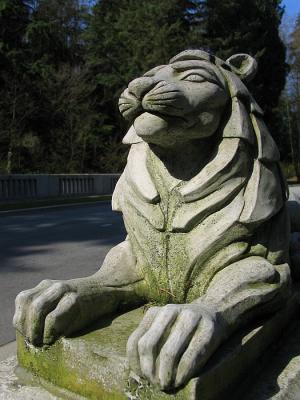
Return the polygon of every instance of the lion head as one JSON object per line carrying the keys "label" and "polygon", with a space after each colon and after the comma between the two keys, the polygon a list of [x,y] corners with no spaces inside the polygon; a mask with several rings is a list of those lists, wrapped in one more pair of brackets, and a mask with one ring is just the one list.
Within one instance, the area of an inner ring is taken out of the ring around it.
{"label": "lion head", "polygon": [[[257,69],[257,63],[252,57],[245,54],[239,54],[231,57],[225,62],[201,50],[187,50],[179,54],[170,60],[169,64],[156,67],[129,83],[128,87],[122,94],[119,101],[119,107],[122,114],[125,118],[133,122],[132,128],[124,139],[124,143],[133,143],[142,138],[145,142],[157,144],[161,146],[172,146],[193,139],[207,138],[213,135],[222,124],[226,135],[233,135],[243,130],[242,136],[254,145],[254,137],[249,131],[254,123],[249,123],[250,113],[259,117],[264,115],[241,80],[248,81],[254,77]],[[278,158],[276,147],[269,137],[267,146],[271,146],[273,155]],[[232,127],[233,123],[237,124],[242,120],[247,120],[243,127]]]}
{"label": "lion head", "polygon": [[[208,137],[214,133],[219,125],[221,116],[229,98],[225,79],[216,66],[206,60],[187,60],[177,55],[168,65],[159,66],[149,71],[142,77],[136,79],[129,83],[128,87],[121,96],[119,103],[120,110],[126,119],[134,119],[134,127],[138,136],[147,142],[163,145],[177,144],[188,140]],[[182,133],[184,129],[184,137]]]}

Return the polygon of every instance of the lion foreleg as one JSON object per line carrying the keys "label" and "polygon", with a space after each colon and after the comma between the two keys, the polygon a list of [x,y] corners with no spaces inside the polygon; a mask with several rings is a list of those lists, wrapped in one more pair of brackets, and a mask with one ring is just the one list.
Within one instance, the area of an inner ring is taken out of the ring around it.
{"label": "lion foreleg", "polygon": [[[199,311],[202,315],[202,325],[199,330],[198,338],[196,334],[183,354],[178,366],[174,385],[179,386],[198,373],[202,367],[219,346],[223,342],[240,326],[249,320],[268,312],[274,311],[283,305],[290,292],[290,270],[288,264],[273,265],[261,257],[249,257],[232,264],[217,273],[211,282],[206,294],[191,304],[198,305]],[[209,321],[209,329],[206,328],[205,320]]]}
{"label": "lion foreleg", "polygon": [[35,288],[21,292],[16,299],[16,310],[14,318],[14,326],[32,343],[38,345],[45,343],[50,344],[60,336],[67,335],[83,328],[103,315],[116,311],[122,305],[130,305],[138,303],[140,300],[137,294],[136,287],[142,279],[136,271],[136,260],[132,252],[130,242],[126,240],[112,249],[107,255],[102,266],[97,273],[89,277],[60,281],[44,280]]}
{"label": "lion foreleg", "polygon": [[[265,259],[257,256],[254,256],[243,259],[228,266],[224,269],[216,274],[210,284],[206,294],[194,303],[206,304],[214,308],[224,323],[226,332],[225,336],[237,328],[241,323],[258,314],[267,311],[280,307],[289,293],[290,285],[290,270],[288,264],[273,265]],[[259,308],[256,306],[264,306]]]}

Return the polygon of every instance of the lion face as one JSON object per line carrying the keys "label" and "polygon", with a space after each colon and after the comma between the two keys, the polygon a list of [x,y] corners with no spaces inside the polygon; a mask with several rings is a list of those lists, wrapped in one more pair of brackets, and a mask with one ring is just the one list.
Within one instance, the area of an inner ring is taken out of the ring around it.
{"label": "lion face", "polygon": [[154,68],[145,74],[129,83],[128,87],[122,94],[119,101],[119,108],[124,118],[132,121],[136,132],[144,141],[164,146],[170,146],[191,140],[205,138],[214,134],[218,128],[223,111],[230,97],[226,88],[225,80],[216,66],[207,61],[201,60],[185,60],[172,63]]}

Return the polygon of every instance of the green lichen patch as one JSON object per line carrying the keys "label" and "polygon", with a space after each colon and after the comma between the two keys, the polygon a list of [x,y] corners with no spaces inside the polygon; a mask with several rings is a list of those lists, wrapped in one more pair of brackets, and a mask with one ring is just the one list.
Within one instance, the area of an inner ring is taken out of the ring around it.
{"label": "green lichen patch", "polygon": [[91,331],[74,338],[62,338],[51,346],[39,348],[29,345],[21,335],[17,333],[18,353],[19,365],[32,373],[40,382],[44,380],[90,400],[182,400],[219,400],[229,388],[231,392],[239,381],[252,370],[255,364],[271,343],[279,337],[288,323],[298,310],[298,297],[295,293],[289,301],[285,309],[281,310],[270,319],[242,330],[238,332],[216,352],[201,372],[200,376],[191,380],[185,388],[173,393],[165,393],[136,376],[129,371],[126,355],[126,344],[129,336],[138,325],[146,311],[144,307],[104,320]]}
{"label": "green lichen patch", "polygon": [[97,329],[75,338],[62,338],[51,346],[37,348],[27,343],[21,335],[17,334],[19,365],[28,370],[34,375],[46,380],[57,386],[62,387],[72,392],[77,393],[89,399],[113,400],[126,399],[125,390],[128,374],[126,355],[126,345],[128,337],[137,326],[143,314],[143,309],[138,309],[117,317],[104,319]]}

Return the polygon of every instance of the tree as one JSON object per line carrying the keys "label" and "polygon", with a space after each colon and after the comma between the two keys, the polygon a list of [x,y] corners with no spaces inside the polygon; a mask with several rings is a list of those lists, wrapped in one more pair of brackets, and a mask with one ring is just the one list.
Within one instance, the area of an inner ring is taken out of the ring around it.
{"label": "tree", "polygon": [[[251,88],[266,114],[266,119],[280,146],[283,140],[278,136],[284,125],[276,111],[279,94],[283,87],[287,68],[284,60],[285,50],[277,32],[283,11],[279,0],[102,0],[90,0],[0,0],[0,169],[9,172],[104,172],[121,171],[125,163],[126,153],[120,143],[127,127],[117,108],[118,97],[129,81],[156,65],[165,63],[178,52],[187,48],[204,48],[224,58],[238,52],[247,52],[256,57],[259,63],[259,73]],[[295,101],[291,107],[291,117],[295,117]]]}
{"label": "tree", "polygon": [[[85,164],[86,151],[87,131],[91,118],[89,114],[89,89],[87,83],[83,57],[84,45],[81,36],[85,26],[85,19],[86,7],[80,0],[67,0],[63,2],[56,0],[39,0],[32,9],[31,20],[27,30],[27,39],[30,47],[31,69],[35,82],[35,98],[39,105],[39,111],[32,123],[41,140],[40,157],[41,168],[49,172],[80,172]],[[82,155],[77,154],[80,147],[82,151]]]}
{"label": "tree", "polygon": [[[91,120],[88,109],[89,103],[88,90],[83,63],[83,43],[81,36],[84,26],[84,16],[86,9],[79,0],[68,0],[62,3],[56,0],[22,1],[13,0],[1,2],[0,15],[1,65],[0,78],[3,84],[1,92],[0,107],[1,134],[0,139],[0,153],[2,169],[8,172],[78,172],[84,167],[86,154],[85,150],[88,126]],[[83,149],[81,155],[76,155],[79,148]]]}
{"label": "tree", "polygon": [[2,126],[0,140],[0,168],[8,173],[11,172],[12,165],[21,166],[21,150],[23,142],[23,137],[28,129],[28,117],[34,110],[34,106],[31,102],[28,87],[26,59],[28,55],[26,43],[24,41],[25,32],[29,23],[29,12],[24,2],[20,0],[1,0],[0,5],[0,112],[0,120]]}
{"label": "tree", "polygon": [[51,121],[47,136],[43,138],[44,145],[43,152],[43,157],[47,162],[48,171],[54,173],[66,172],[71,173],[77,173],[88,170],[87,160],[88,154],[87,155],[88,147],[93,139],[93,122],[94,115],[89,111],[92,107],[90,97],[91,88],[85,76],[86,72],[84,68],[75,69],[71,66],[67,64],[63,64],[50,75],[44,83],[47,94],[47,99],[51,113]]}
{"label": "tree", "polygon": [[300,179],[300,13],[295,22],[294,27],[288,39],[288,44],[290,68],[291,68],[288,81],[286,93],[286,100],[290,130],[292,158],[298,182]]}
{"label": "tree", "polygon": [[295,115],[298,131],[300,134],[300,13],[295,23],[295,27],[291,35],[291,39],[289,48],[290,48],[291,67],[290,82],[290,87],[291,95],[293,99],[293,110]]}
{"label": "tree", "polygon": [[27,39],[30,43],[31,49],[31,54],[34,59],[42,60],[46,63],[54,66],[58,66],[62,63],[66,63],[76,65],[82,63],[83,43],[81,39],[81,34],[84,28],[83,22],[83,18],[87,8],[78,0],[65,0],[62,2],[58,0],[40,0],[35,2],[31,14],[31,22],[27,30]]}

